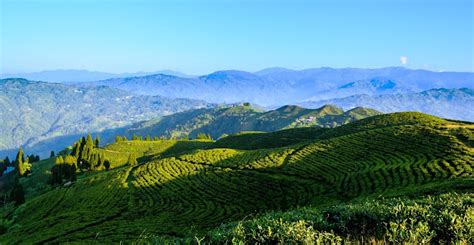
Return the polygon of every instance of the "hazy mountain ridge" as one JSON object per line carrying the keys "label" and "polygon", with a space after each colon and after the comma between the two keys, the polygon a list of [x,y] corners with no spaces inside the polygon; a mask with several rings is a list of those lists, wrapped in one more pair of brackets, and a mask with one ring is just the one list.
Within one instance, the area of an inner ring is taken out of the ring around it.
{"label": "hazy mountain ridge", "polygon": [[145,76],[153,74],[160,74],[171,75],[179,77],[194,77],[189,75],[182,73],[170,70],[164,70],[152,72],[145,72],[123,73],[113,73],[94,71],[83,70],[67,69],[60,69],[58,70],[53,70],[36,72],[26,73],[10,73],[0,74],[0,78],[4,79],[7,78],[21,78],[29,80],[41,81],[54,82],[87,82],[107,79],[123,77]]}
{"label": "hazy mountain ridge", "polygon": [[390,94],[373,96],[367,95],[355,95],[343,98],[317,101],[308,101],[297,104],[310,108],[317,108],[322,105],[329,104],[333,104],[341,107],[345,109],[349,109],[360,106],[372,108],[385,113],[401,111],[417,111],[427,113],[446,118],[470,121],[474,121],[474,95],[474,90],[469,88],[463,88],[459,89],[433,89],[417,93],[397,94]]}
{"label": "hazy mountain ridge", "polygon": [[117,78],[87,83],[80,83],[79,86],[91,86],[104,85],[118,88],[138,94],[167,96],[173,98],[185,98],[200,99],[214,103],[234,103],[247,101],[264,106],[280,106],[308,100],[317,100],[339,98],[364,93],[374,95],[419,92],[435,88],[474,88],[474,73],[462,72],[435,72],[424,70],[414,70],[398,67],[388,67],[390,68],[372,69],[344,68],[343,69],[323,68],[308,69],[299,71],[280,68],[271,68],[253,73],[233,70],[219,71],[206,75],[194,78],[185,78],[158,74],[141,77]]}
{"label": "hazy mountain ridge", "polygon": [[80,88],[59,84],[29,81],[24,79],[5,79],[0,81],[0,113],[2,120],[0,135],[0,149],[4,150],[18,147],[22,145],[31,146],[38,142],[59,136],[101,131],[106,129],[123,127],[132,123],[149,119],[189,109],[208,106],[207,102],[185,99],[170,99],[159,96],[137,96],[118,89],[102,86],[86,88]]}

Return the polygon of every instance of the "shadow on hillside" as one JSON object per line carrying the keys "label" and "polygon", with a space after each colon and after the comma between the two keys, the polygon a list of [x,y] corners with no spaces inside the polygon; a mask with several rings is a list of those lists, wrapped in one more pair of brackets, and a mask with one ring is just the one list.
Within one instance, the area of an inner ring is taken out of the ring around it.
{"label": "shadow on hillside", "polygon": [[[198,232],[217,227],[223,223],[243,220],[270,211],[291,209],[311,205],[323,205],[350,200],[339,195],[331,184],[312,176],[312,170],[307,167],[307,159],[301,159],[291,164],[296,168],[307,170],[307,175],[297,175],[283,167],[269,167],[258,169],[242,169],[239,161],[243,158],[234,156],[210,165],[178,161],[166,164],[160,162],[160,168],[168,171],[164,175],[155,163],[148,163],[147,168],[157,170],[152,172],[142,171],[130,182],[127,188],[122,185],[114,186],[108,182],[100,188],[86,183],[64,189],[68,194],[65,199],[48,208],[40,205],[42,199],[30,204],[32,209],[41,208],[44,213],[31,212],[30,220],[38,220],[33,235],[50,242],[56,242],[60,239],[68,240],[88,238],[92,239],[118,242],[125,239],[135,239],[145,232],[155,234],[179,236],[194,235]],[[430,184],[422,183],[413,185],[398,194],[417,193],[424,191],[450,191],[457,190],[453,183],[458,180],[447,179]],[[169,149],[171,153],[179,154],[193,149],[189,148],[189,141],[183,141]],[[73,212],[78,207],[87,211],[80,225],[71,223],[79,215]],[[84,208],[78,200],[88,200],[92,203]],[[58,230],[58,234],[51,233],[45,234],[51,226]],[[472,183],[463,182],[464,186],[472,187]],[[112,175],[114,171],[103,173]],[[134,171],[128,176],[135,176]],[[101,204],[94,201],[100,199]],[[102,193],[102,198],[96,193]],[[370,197],[367,192],[364,197]],[[262,160],[268,158],[260,156]],[[235,162],[234,166],[228,163]]]}

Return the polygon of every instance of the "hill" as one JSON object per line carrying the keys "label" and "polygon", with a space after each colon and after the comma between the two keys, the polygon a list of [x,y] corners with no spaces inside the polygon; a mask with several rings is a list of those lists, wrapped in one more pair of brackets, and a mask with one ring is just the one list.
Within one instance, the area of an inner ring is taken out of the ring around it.
{"label": "hill", "polygon": [[347,110],[356,107],[361,106],[375,109],[382,112],[387,113],[401,111],[418,111],[435,115],[446,118],[470,121],[474,121],[474,113],[471,109],[474,105],[474,89],[462,88],[460,89],[433,89],[417,93],[395,94],[390,94],[371,96],[366,94],[349,96],[349,97],[326,100],[314,101],[309,101],[297,104],[305,107],[312,108],[317,108],[326,104],[333,104],[341,107]]}
{"label": "hill", "polygon": [[249,105],[236,105],[213,108],[209,108],[193,110],[162,117],[158,119],[136,124],[126,131],[125,135],[144,135],[174,137],[189,137],[194,138],[200,133],[209,134],[215,139],[228,134],[233,134],[245,131],[255,131],[268,132],[291,128],[315,126],[320,127],[333,127],[366,117],[381,114],[374,110],[362,108],[357,108],[345,112],[341,109],[337,107],[328,105],[315,109],[308,109],[296,106],[284,106],[275,110],[265,111],[261,111]]}
{"label": "hill", "polygon": [[187,98],[204,100],[213,103],[236,103],[246,101],[264,106],[280,106],[308,100],[317,100],[330,99],[360,94],[377,95],[416,92],[437,88],[460,88],[464,87],[473,88],[474,73],[448,72],[435,72],[423,70],[412,70],[399,67],[387,67],[389,68],[371,69],[343,68],[344,69],[322,68],[308,69],[299,71],[286,69],[268,69],[254,73],[234,70],[218,71],[213,73],[192,78],[184,78],[179,76],[156,74],[147,76],[120,78],[116,78],[93,82],[80,84],[82,86],[94,86],[103,85],[117,88],[138,94],[151,95],[159,95],[174,98]]}
{"label": "hill", "polygon": [[21,79],[5,79],[0,81],[0,113],[2,120],[0,127],[0,150],[17,149],[21,145],[31,148],[38,142],[45,141],[40,150],[36,146],[37,153],[43,156],[49,154],[49,150],[59,150],[73,142],[71,138],[63,138],[60,136],[69,135],[83,134],[87,132],[97,132],[113,128],[118,128],[137,122],[180,111],[208,106],[206,102],[184,99],[170,99],[158,96],[138,96],[117,89],[106,87],[79,88],[59,84],[38,82]]}
{"label": "hill", "polygon": [[[158,140],[154,141],[123,141],[95,151],[105,151],[114,164],[112,170],[79,173],[78,180],[69,186],[55,187],[29,196],[25,204],[16,209],[3,210],[4,224],[10,228],[0,238],[1,243],[123,242],[163,243],[173,241],[188,243],[192,241],[215,242],[313,242],[320,241],[329,242],[346,241],[437,242],[469,241],[469,233],[472,229],[472,201],[474,156],[473,143],[473,124],[446,120],[420,113],[395,113],[371,117],[334,128],[300,128],[271,133],[252,134],[279,143],[275,149],[264,145],[248,150],[236,148],[222,148],[219,142]],[[121,159],[133,152],[139,154],[138,165],[128,167]],[[285,138],[293,135],[296,140],[287,145]],[[20,180],[27,188],[30,184],[27,177]],[[42,160],[34,168],[48,163]],[[304,129],[314,133],[305,135]]]}

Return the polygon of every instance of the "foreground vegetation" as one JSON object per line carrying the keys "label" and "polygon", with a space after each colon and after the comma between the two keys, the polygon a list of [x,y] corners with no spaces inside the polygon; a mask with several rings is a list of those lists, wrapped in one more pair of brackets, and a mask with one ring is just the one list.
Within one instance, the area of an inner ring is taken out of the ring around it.
{"label": "foreground vegetation", "polygon": [[451,243],[469,244],[473,242],[474,204],[474,193],[459,194],[454,192],[437,195],[430,195],[419,198],[368,198],[347,203],[315,208],[301,208],[284,212],[278,211],[239,221],[221,225],[198,237],[191,237],[181,238],[142,234],[137,241],[141,243],[198,243],[226,243],[231,244],[284,243],[329,244],[346,242],[361,243],[408,243],[412,244]]}
{"label": "foreground vegetation", "polygon": [[122,241],[151,242],[191,242],[266,243],[367,241],[424,243],[435,242],[457,242],[469,244],[473,236],[473,177],[474,157],[472,124],[449,121],[419,113],[397,113],[372,117],[332,129],[301,128],[269,133],[252,133],[229,136],[215,142],[208,140],[126,140],[104,147],[93,147],[94,154],[101,154],[110,161],[110,168],[78,172],[77,179],[69,185],[45,185],[41,188],[36,187],[36,182],[52,175],[47,172],[39,172],[35,170],[52,168],[55,163],[50,159],[32,165],[30,176],[19,179],[26,191],[26,202],[18,207],[3,205],[1,225],[4,233],[0,238],[1,243],[116,242]]}

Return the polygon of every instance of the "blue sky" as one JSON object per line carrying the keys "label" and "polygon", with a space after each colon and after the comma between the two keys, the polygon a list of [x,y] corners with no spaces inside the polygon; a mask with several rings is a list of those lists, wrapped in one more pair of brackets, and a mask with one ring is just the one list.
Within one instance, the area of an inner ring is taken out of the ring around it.
{"label": "blue sky", "polygon": [[73,0],[68,1],[52,0],[0,0],[1,17],[1,56],[0,73],[40,71],[55,69],[82,69],[111,72],[131,72],[170,69],[192,74],[201,74],[224,69],[236,69],[252,71],[275,66],[299,69],[314,67],[354,67],[371,68],[402,65],[407,67],[433,70],[474,71],[473,29],[474,13],[472,1],[468,0],[424,1],[418,0],[329,1],[265,1],[261,0],[235,1],[139,1]]}

